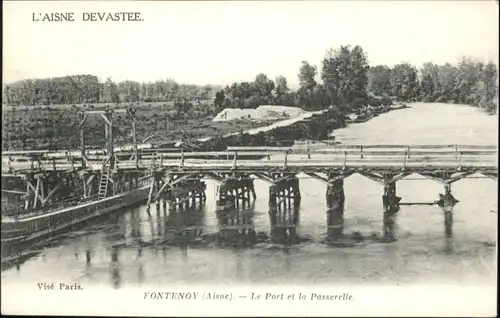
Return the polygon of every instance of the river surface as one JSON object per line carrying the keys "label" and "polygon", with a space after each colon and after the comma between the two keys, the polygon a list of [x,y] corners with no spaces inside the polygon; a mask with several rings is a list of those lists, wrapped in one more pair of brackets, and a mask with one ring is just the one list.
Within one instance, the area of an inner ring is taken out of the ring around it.
{"label": "river surface", "polygon": [[[127,210],[93,222],[80,229],[32,249],[33,255],[17,265],[2,271],[2,286],[13,286],[16,282],[65,281],[87,285],[118,288],[137,286],[166,286],[170,284],[332,284],[431,284],[450,283],[494,286],[496,267],[495,257],[497,220],[497,181],[476,175],[452,184],[453,195],[460,201],[454,208],[453,238],[444,238],[444,214],[438,206],[402,206],[397,215],[395,229],[396,242],[384,243],[369,240],[347,247],[332,246],[324,243],[327,230],[325,199],[326,186],[319,181],[303,175],[299,175],[302,198],[297,233],[303,239],[299,244],[285,245],[266,240],[249,246],[235,246],[213,242],[202,245],[203,237],[217,233],[223,220],[215,214],[215,182],[207,179],[207,201],[203,207],[167,214],[152,207],[149,215],[144,206]],[[365,123],[353,124],[334,133],[338,141],[347,144],[497,144],[497,117],[488,115],[473,107],[441,104],[415,104],[410,108],[383,114]],[[358,175],[354,175],[345,180],[345,233],[358,232],[367,238],[382,231],[382,185]],[[436,200],[444,188],[440,183],[414,175],[397,182],[397,193],[407,202],[430,202]],[[270,236],[271,224],[268,208],[268,184],[255,180],[257,199],[251,207],[239,212],[260,236]]]}

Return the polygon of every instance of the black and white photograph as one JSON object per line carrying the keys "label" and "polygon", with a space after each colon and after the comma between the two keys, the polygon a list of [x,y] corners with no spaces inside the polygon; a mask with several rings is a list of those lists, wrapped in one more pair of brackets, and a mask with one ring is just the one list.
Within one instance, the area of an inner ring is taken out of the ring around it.
{"label": "black and white photograph", "polygon": [[2,314],[27,315],[164,316],[496,316],[497,301],[498,53],[499,22],[498,1],[4,1],[3,10],[1,249],[1,286]]}

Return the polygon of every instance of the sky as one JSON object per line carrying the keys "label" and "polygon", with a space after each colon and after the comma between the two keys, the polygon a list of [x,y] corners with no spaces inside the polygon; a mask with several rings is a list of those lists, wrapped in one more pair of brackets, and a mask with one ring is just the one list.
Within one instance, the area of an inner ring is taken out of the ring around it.
{"label": "sky", "polygon": [[[77,74],[92,74],[104,79],[111,77],[114,81],[131,80],[146,82],[170,78],[180,83],[225,85],[237,81],[252,81],[258,73],[265,73],[272,79],[281,74],[286,77],[291,87],[297,87],[300,64],[305,60],[319,67],[327,49],[348,45],[360,45],[367,53],[370,65],[384,64],[390,66],[407,61],[418,67],[429,60],[438,63],[457,62],[461,56],[471,56],[487,61],[492,60],[498,64],[498,3],[494,1],[331,1],[203,1],[52,1],[20,2],[9,1],[3,3],[3,83],[29,78],[43,78]],[[140,12],[143,22],[82,22],[82,12]],[[75,22],[33,22],[32,14],[74,12]]]}

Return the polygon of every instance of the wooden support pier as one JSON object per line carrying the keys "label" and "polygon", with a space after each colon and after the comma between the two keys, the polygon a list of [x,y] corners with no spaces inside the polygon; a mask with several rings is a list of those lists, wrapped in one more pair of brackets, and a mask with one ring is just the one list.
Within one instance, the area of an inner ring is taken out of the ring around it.
{"label": "wooden support pier", "polygon": [[439,194],[440,200],[439,198],[438,205],[443,209],[444,215],[445,237],[451,237],[453,230],[452,231],[453,223],[453,207],[459,202],[451,193],[451,183],[444,183],[444,194]]}
{"label": "wooden support pier", "polygon": [[327,224],[328,228],[327,235],[327,239],[335,241],[341,237],[343,233],[344,221],[344,205],[345,201],[344,186],[344,179],[332,179],[328,182],[326,195],[327,211]]}
{"label": "wooden support pier", "polygon": [[399,210],[399,203],[402,199],[396,195],[396,181],[387,181],[387,178],[384,183],[384,192],[382,197],[383,211],[383,237],[385,241],[395,241],[394,232],[394,219],[396,214]]}
{"label": "wooden support pier", "polygon": [[296,207],[300,205],[301,200],[301,196],[299,186],[299,180],[294,174],[282,173],[270,173],[269,176],[272,180],[272,184],[269,189],[269,207],[271,211],[278,210],[286,210],[287,208]]}
{"label": "wooden support pier", "polygon": [[226,173],[218,174],[218,179],[222,183],[217,188],[216,210],[227,210],[247,204],[252,200],[256,200],[256,195],[253,180],[247,173],[240,173],[234,172],[232,173]]}
{"label": "wooden support pier", "polygon": [[152,174],[151,186],[147,204],[147,210],[149,213],[151,204],[155,203],[157,212],[162,206],[164,211],[176,210],[178,208],[189,208],[194,207],[198,204],[200,207],[206,200],[206,196],[205,192],[206,188],[206,184],[201,180],[202,175],[189,173],[183,174],[181,173],[173,174],[163,171],[154,171]]}

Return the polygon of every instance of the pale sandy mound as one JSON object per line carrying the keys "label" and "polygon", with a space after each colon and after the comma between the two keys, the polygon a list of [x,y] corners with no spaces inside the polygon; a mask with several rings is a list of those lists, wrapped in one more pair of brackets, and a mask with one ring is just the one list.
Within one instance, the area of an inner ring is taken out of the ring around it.
{"label": "pale sandy mound", "polygon": [[214,117],[213,121],[227,121],[246,118],[247,119],[256,119],[257,117],[257,111],[254,109],[248,109],[230,108],[226,108]]}
{"label": "pale sandy mound", "polygon": [[270,118],[293,117],[298,116],[307,112],[301,109],[301,108],[289,106],[266,105],[261,105],[256,109],[257,115],[261,118],[269,117]]}
{"label": "pale sandy mound", "polygon": [[297,107],[286,106],[266,105],[262,105],[255,109],[247,109],[231,108],[227,108],[222,111],[214,117],[213,121],[228,121],[238,119],[254,119],[252,120],[265,119],[292,118],[306,113],[307,112]]}

